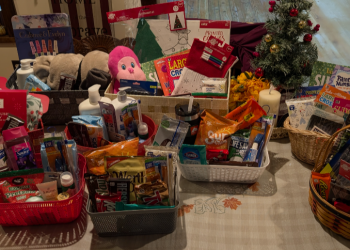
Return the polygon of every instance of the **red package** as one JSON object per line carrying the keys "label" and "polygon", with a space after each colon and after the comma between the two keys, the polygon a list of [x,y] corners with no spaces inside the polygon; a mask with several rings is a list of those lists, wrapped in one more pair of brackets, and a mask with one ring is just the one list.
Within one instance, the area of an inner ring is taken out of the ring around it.
{"label": "red package", "polygon": [[228,157],[229,151],[229,150],[212,149],[208,149],[206,152],[206,157],[208,161],[226,161]]}
{"label": "red package", "polygon": [[115,203],[121,201],[121,192],[119,192],[115,195],[100,195],[96,193],[95,195],[97,212],[111,212],[115,211]]}
{"label": "red package", "polygon": [[3,202],[8,203],[23,203],[29,198],[33,196],[38,196],[39,192],[36,185],[42,183],[44,178],[44,169],[30,169],[28,170],[20,170],[16,171],[4,172],[0,173],[0,192]]}

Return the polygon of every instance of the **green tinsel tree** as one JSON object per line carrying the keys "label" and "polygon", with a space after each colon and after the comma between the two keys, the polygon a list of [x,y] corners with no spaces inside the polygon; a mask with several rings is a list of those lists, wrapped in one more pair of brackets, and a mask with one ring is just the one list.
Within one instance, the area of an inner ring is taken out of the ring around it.
{"label": "green tinsel tree", "polygon": [[260,44],[256,46],[256,50],[253,54],[256,58],[252,60],[252,67],[254,68],[256,76],[266,78],[272,81],[273,86],[282,85],[287,88],[291,87],[297,89],[304,83],[307,77],[311,75],[313,64],[318,60],[318,54],[316,45],[311,42],[312,36],[319,30],[320,24],[312,28],[312,23],[309,19],[309,13],[312,3],[307,0],[277,0],[278,4],[274,1],[269,1],[270,7],[269,11],[274,15],[265,24],[268,34],[264,36]]}

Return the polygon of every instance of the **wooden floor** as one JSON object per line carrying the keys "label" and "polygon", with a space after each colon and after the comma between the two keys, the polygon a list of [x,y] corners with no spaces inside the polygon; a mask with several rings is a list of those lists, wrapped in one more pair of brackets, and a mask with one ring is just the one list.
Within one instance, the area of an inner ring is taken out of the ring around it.
{"label": "wooden floor", "polygon": [[[314,37],[313,41],[318,45],[319,55],[319,60],[338,64],[350,66],[350,14],[350,0],[313,0],[313,6],[311,10],[311,21],[316,25],[317,23],[321,25],[321,29]],[[269,0],[184,0],[185,3],[186,17],[191,18],[199,18],[215,20],[229,20],[243,22],[265,22],[269,16],[273,16],[268,12],[269,4]],[[167,0],[170,2],[175,0]]]}

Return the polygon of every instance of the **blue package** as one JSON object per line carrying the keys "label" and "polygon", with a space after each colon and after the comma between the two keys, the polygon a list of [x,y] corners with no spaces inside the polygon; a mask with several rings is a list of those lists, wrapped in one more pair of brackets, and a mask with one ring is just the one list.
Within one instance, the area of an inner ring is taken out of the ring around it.
{"label": "blue package", "polygon": [[35,76],[34,75],[30,75],[26,78],[25,87],[23,87],[27,90],[32,91],[37,91],[37,88],[41,89],[43,91],[48,91],[52,89],[46,84],[40,80]]}
{"label": "blue package", "polygon": [[194,164],[205,165],[207,164],[206,159],[206,146],[204,145],[189,145],[183,144],[180,150],[179,156],[180,158],[180,162],[183,164]]}
{"label": "blue package", "polygon": [[[141,81],[129,80],[121,79],[120,82],[120,88],[122,88],[124,87],[127,94],[142,95],[147,95],[156,96],[157,92],[157,87],[158,83],[157,82],[145,81]],[[129,87],[130,88],[125,88],[125,87]]]}
{"label": "blue package", "polygon": [[80,115],[78,116],[72,116],[73,122],[75,122],[88,125],[98,126],[102,127],[103,131],[103,137],[104,139],[109,141],[108,133],[107,128],[104,121],[102,117],[98,116],[84,115]]}
{"label": "blue package", "polygon": [[301,87],[298,94],[298,98],[308,96],[317,96],[323,87],[324,86],[311,86],[307,87]]}

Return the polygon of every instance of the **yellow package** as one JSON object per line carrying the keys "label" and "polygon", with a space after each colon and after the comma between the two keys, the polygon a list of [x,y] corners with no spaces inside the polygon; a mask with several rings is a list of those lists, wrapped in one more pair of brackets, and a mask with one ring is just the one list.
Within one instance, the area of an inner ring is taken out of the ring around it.
{"label": "yellow package", "polygon": [[141,184],[146,183],[146,174],[145,161],[151,157],[136,157],[114,156],[105,157],[104,164],[105,162],[105,170],[109,175],[109,176],[113,178],[130,179],[130,192],[129,203],[136,203],[137,200],[135,195],[134,186]]}
{"label": "yellow package", "polygon": [[54,172],[60,172],[64,171],[63,167],[62,162],[61,160],[57,162],[56,163],[56,159],[61,159],[61,154],[59,150],[57,148],[57,142],[61,141],[63,139],[60,137],[52,137],[50,138],[45,138],[43,139],[47,156],[48,161],[50,169]]}
{"label": "yellow package", "polygon": [[135,139],[125,141],[101,147],[100,148],[84,152],[83,154],[86,159],[87,163],[87,167],[90,173],[97,175],[101,175],[106,173],[104,165],[104,156],[137,156],[138,152],[139,138],[133,138]]}

